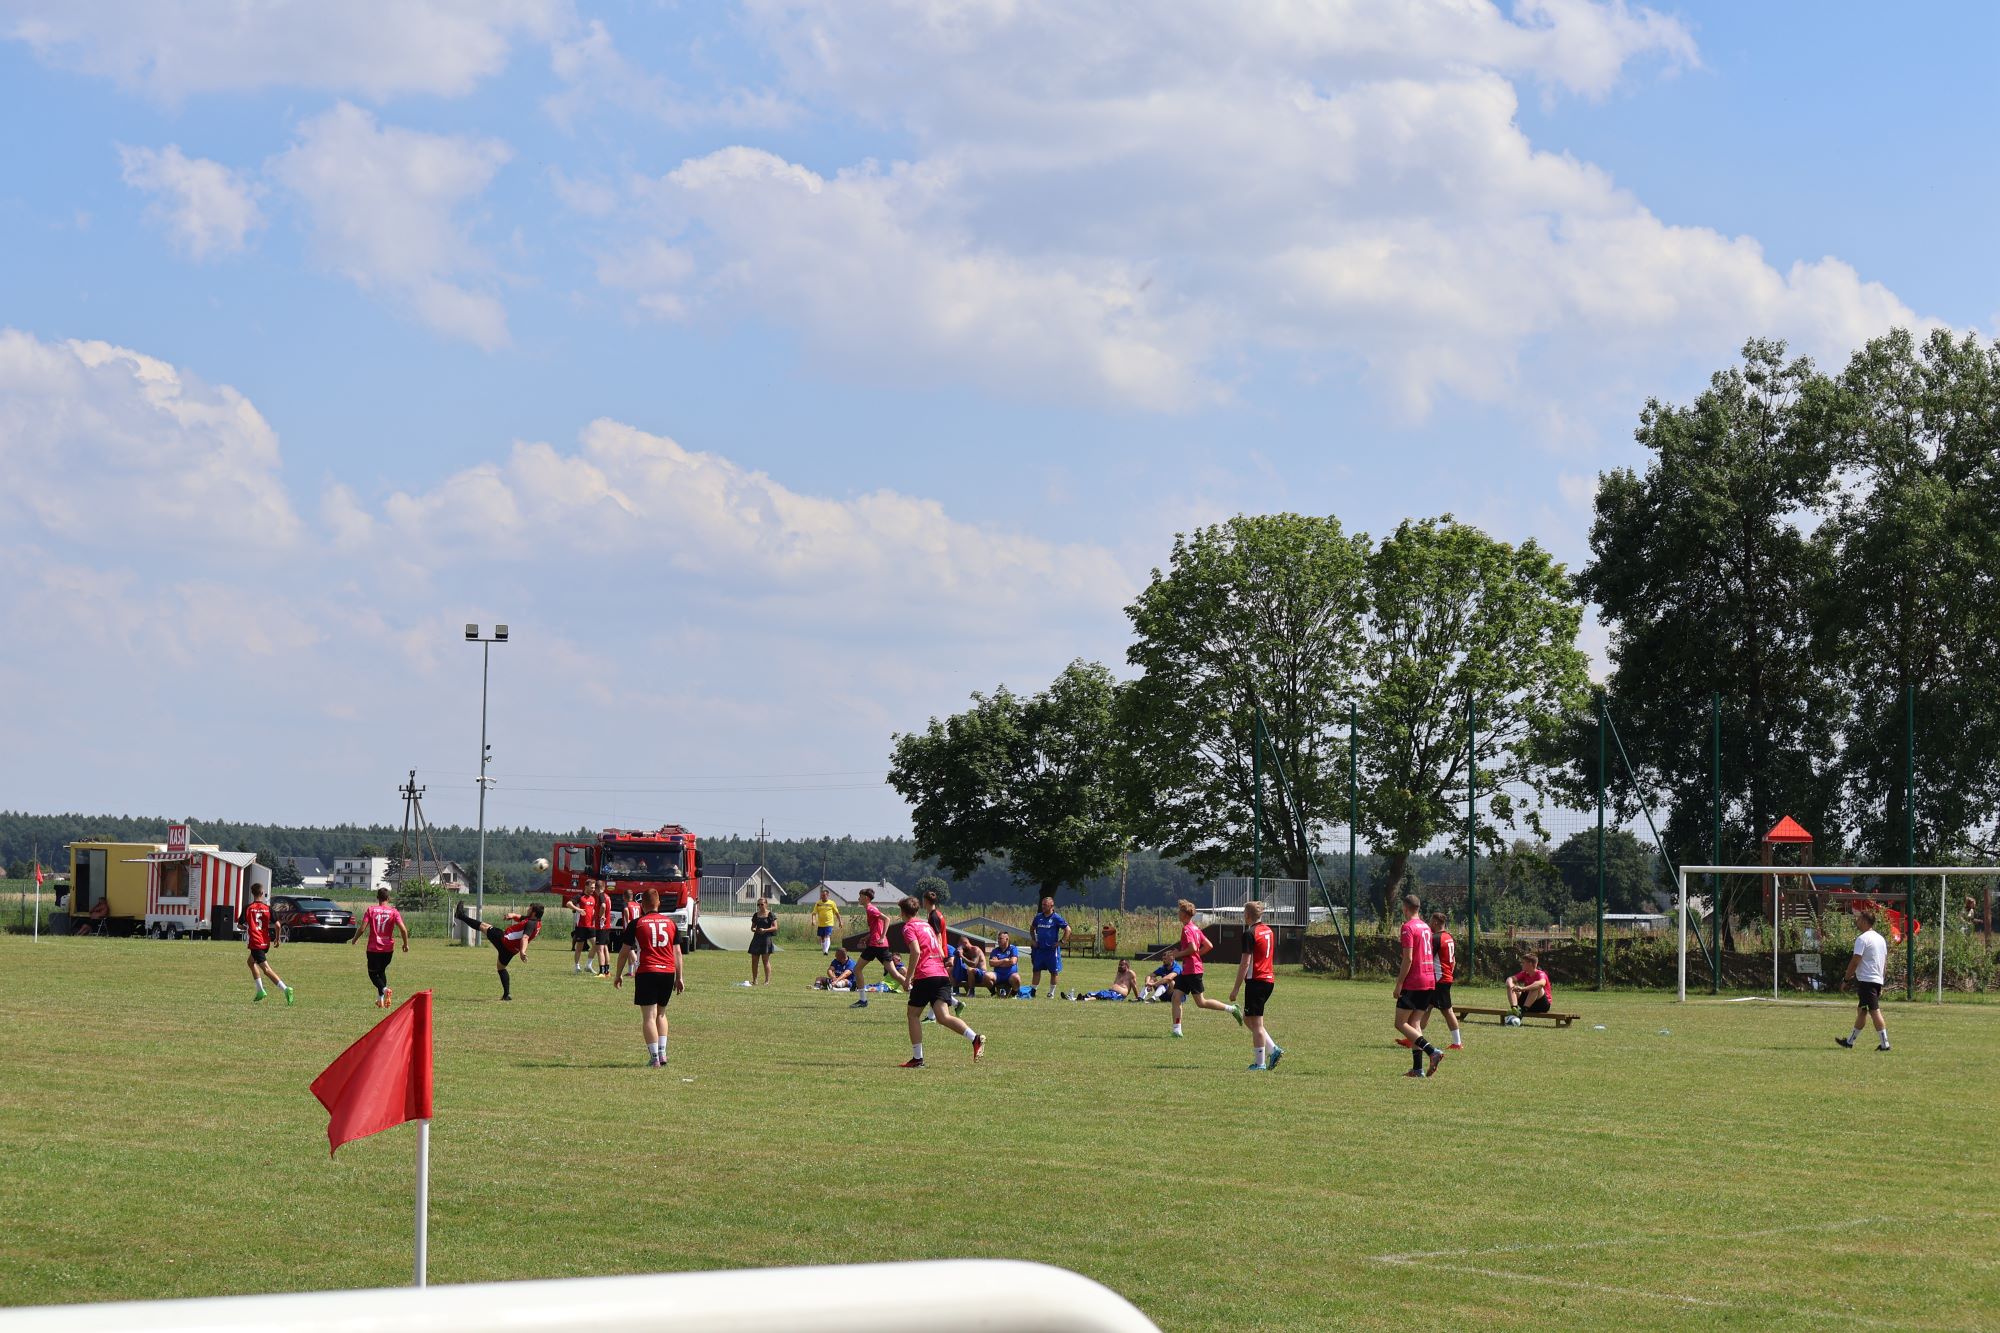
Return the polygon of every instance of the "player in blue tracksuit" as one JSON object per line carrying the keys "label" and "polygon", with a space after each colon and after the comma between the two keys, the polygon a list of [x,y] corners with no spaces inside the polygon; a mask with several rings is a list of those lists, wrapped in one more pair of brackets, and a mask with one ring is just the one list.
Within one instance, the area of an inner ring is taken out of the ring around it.
{"label": "player in blue tracksuit", "polygon": [[1042,974],[1048,972],[1050,979],[1050,988],[1045,998],[1053,998],[1055,985],[1062,970],[1061,947],[1069,941],[1070,927],[1066,920],[1054,910],[1054,898],[1045,894],[1040,900],[1038,913],[1031,923],[1031,960],[1033,971],[1031,986],[1037,995],[1043,994],[1040,990]]}
{"label": "player in blue tracksuit", "polygon": [[1004,996],[1018,994],[1020,990],[1018,967],[1018,950],[1012,942],[1009,934],[1003,931],[998,936],[995,947],[988,955],[988,961],[993,977],[993,987],[996,993]]}

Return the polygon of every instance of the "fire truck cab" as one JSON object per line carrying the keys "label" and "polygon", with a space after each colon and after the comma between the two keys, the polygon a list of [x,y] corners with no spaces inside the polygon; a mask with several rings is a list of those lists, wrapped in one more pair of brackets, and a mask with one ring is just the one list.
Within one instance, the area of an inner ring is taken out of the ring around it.
{"label": "fire truck cab", "polygon": [[651,831],[606,829],[593,841],[556,842],[550,862],[550,890],[570,904],[600,883],[611,895],[615,921],[624,922],[628,907],[636,911],[643,894],[650,889],[658,889],[662,910],[673,915],[686,949],[692,949],[699,907],[700,853],[695,835],[679,825],[666,825]]}

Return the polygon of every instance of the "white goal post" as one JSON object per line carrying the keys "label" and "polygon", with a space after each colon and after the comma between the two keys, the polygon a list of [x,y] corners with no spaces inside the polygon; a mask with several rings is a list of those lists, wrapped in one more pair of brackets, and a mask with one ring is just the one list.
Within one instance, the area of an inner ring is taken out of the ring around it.
{"label": "white goal post", "polygon": [[941,1310],[952,1310],[949,1323],[970,1333],[1159,1333],[1157,1326],[1117,1294],[1087,1278],[1053,1266],[1008,1260],[948,1260],[904,1263],[676,1273],[672,1274],[45,1307],[0,1311],[0,1333],[335,1333],[579,1333],[610,1328],[639,1333],[915,1333],[939,1327]]}
{"label": "white goal post", "polygon": [[[1939,912],[1934,927],[1938,945],[1938,998],[1942,995],[1944,928],[1947,917],[1946,884],[1954,876],[2000,876],[2000,866],[1777,866],[1771,865],[1733,866],[1684,865],[1676,871],[1676,908],[1678,923],[1677,999],[1684,1003],[1687,997],[1688,883],[1690,875],[1739,875],[1786,878],[1805,876],[1852,877],[1884,877],[1922,881],[1937,881]],[[1779,922],[1773,919],[1773,994],[1777,994]],[[1884,894],[1879,896],[1891,905],[1901,898],[1901,894]],[[1774,894],[1773,917],[1777,916],[1777,898]]]}

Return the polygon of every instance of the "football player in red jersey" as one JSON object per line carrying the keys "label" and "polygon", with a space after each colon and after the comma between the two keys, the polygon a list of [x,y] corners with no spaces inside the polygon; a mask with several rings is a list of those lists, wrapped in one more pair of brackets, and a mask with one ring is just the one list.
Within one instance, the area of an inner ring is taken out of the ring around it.
{"label": "football player in red jersey", "polygon": [[[1427,917],[1432,930],[1435,978],[1433,990],[1434,1007],[1431,1012],[1443,1014],[1450,1033],[1449,1050],[1463,1050],[1462,1036],[1457,1013],[1453,1005],[1451,986],[1455,975],[1456,943],[1446,928],[1447,918],[1443,910],[1433,909]],[[1424,1020],[1427,1027],[1429,1014]]]}
{"label": "football player in red jersey", "polygon": [[265,899],[265,889],[259,884],[251,889],[251,902],[245,912],[244,927],[248,953],[248,964],[256,986],[254,1001],[261,1001],[267,996],[264,981],[266,977],[283,991],[288,1006],[294,1002],[293,990],[271,968],[267,960],[269,950],[275,947],[276,937],[272,911]]}
{"label": "football player in red jersey", "polygon": [[634,1002],[641,1009],[643,1033],[647,1042],[649,1067],[664,1068],[667,1062],[668,1032],[667,1008],[673,996],[683,990],[682,951],[673,917],[660,911],[659,891],[648,889],[643,896],[643,910],[624,927],[620,956],[614,976],[614,987],[622,987],[628,963],[636,959]]}
{"label": "football player in red jersey", "polygon": [[528,944],[539,934],[545,906],[538,902],[531,905],[525,913],[505,913],[507,926],[487,926],[469,908],[459,907],[457,914],[459,920],[482,933],[497,952],[496,968],[501,985],[503,1001],[511,1001],[511,979],[508,967],[517,958],[525,959]]}
{"label": "football player in red jersey", "polygon": [[594,955],[596,944],[596,895],[590,883],[586,881],[581,892],[569,904],[575,918],[572,933],[573,973],[580,974],[584,972],[587,962],[592,973],[596,971]]}
{"label": "football player in red jersey", "polygon": [[1236,1001],[1239,991],[1246,992],[1242,1010],[1244,1026],[1249,1030],[1253,1041],[1253,1062],[1248,1068],[1253,1071],[1274,1070],[1283,1053],[1266,1028],[1265,1010],[1275,985],[1275,931],[1263,921],[1264,904],[1254,900],[1244,904],[1244,945],[1235,986],[1230,993],[1230,1002]]}

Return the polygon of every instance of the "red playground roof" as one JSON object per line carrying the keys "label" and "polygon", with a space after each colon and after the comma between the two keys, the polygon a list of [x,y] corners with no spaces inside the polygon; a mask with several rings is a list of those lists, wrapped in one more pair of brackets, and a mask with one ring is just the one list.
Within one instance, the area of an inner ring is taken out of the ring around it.
{"label": "red playground roof", "polygon": [[1764,837],[1763,842],[1778,844],[1809,844],[1814,841],[1813,837],[1789,816],[1783,816]]}

